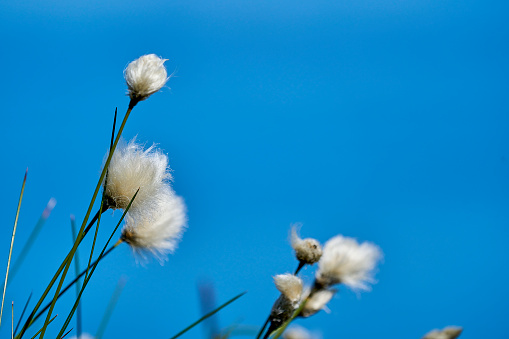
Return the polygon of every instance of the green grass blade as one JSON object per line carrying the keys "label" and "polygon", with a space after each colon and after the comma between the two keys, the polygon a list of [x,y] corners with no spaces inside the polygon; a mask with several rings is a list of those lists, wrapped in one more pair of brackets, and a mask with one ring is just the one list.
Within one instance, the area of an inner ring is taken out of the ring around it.
{"label": "green grass blade", "polygon": [[6,273],[5,280],[3,288],[3,294],[1,307],[0,312],[0,327],[3,313],[3,309],[8,278],[11,259],[13,246],[16,232],[19,214],[25,186],[27,177],[28,167],[25,173],[23,181],[20,195],[14,224],[9,254]]}
{"label": "green grass blade", "polygon": [[[72,327],[70,330],[61,337],[59,338],[62,339],[68,335],[73,329]],[[78,336],[77,338],[79,338]]]}
{"label": "green grass blade", "polygon": [[[33,339],[37,337],[42,330],[42,328],[37,332],[35,334],[31,339]],[[51,323],[58,315],[58,314],[56,315],[51,319],[49,323]]]}
{"label": "green grass blade", "polygon": [[108,304],[100,324],[96,334],[95,339],[101,339],[104,333],[118,300],[126,283],[126,277],[121,277],[118,282],[114,292],[113,293]]}
{"label": "green grass blade", "polygon": [[248,292],[243,292],[231,299],[214,310],[206,314],[190,325],[169,339],[173,339],[177,338],[191,329],[206,319],[218,312],[222,309],[230,304],[247,293]]}
{"label": "green grass blade", "polygon": [[[92,245],[88,263],[85,277],[87,277],[90,269],[90,267],[92,260],[93,255],[95,246],[97,239],[98,231],[100,223],[101,218],[101,214],[100,214],[97,221],[96,226],[96,228]],[[104,206],[104,196],[101,202],[101,210],[103,210]]]}
{"label": "green grass blade", "polygon": [[[79,277],[80,267],[79,252],[77,249],[74,259],[75,267],[75,271],[77,282],[75,286],[76,286],[76,297],[79,293]],[[78,307],[76,314],[77,328],[76,326],[77,332],[77,338],[80,338],[82,331],[81,332],[82,327],[81,304],[79,304]],[[75,242],[77,235],[77,231],[76,227],[75,218],[72,214],[71,216],[71,221],[72,237],[73,243]],[[59,296],[59,298],[62,293],[62,291]]]}
{"label": "green grass blade", "polygon": [[12,267],[8,284],[10,284],[16,275],[18,271],[22,265],[27,255],[40,232],[45,222],[49,217],[52,211],[56,204],[56,200],[52,197],[48,202],[45,208],[36,224],[33,229],[28,239],[19,254]]}
{"label": "green grass blade", "polygon": [[84,229],[94,205],[96,198],[99,192],[106,174],[108,168],[111,161],[112,156],[117,145],[128,118],[134,106],[130,104],[128,109],[125,115],[114,142],[109,153],[97,185],[92,198],[88,209],[79,232],[77,239],[74,245],[69,254],[70,258],[66,259],[65,267],[62,273],[62,276],[60,280],[59,286],[56,291],[46,319],[45,324],[41,332],[40,339],[43,339],[49,319],[59,294],[61,286],[62,285],[70,265],[69,259],[72,259],[77,248],[79,244],[84,236]]}
{"label": "green grass blade", "polygon": [[26,303],[25,304],[24,308],[18,321],[18,322],[14,331],[14,333],[18,333],[17,332],[22,320],[28,306],[30,301],[33,294],[33,292],[31,292]]}
{"label": "green grass blade", "polygon": [[[15,336],[16,339],[20,339],[24,334],[28,328],[32,325],[35,320],[34,317],[42,303],[53,286],[56,280],[60,274],[64,267],[71,253],[69,253],[60,266],[57,270],[52,279],[48,285],[34,308],[30,314],[27,320],[21,330],[20,333]],[[98,215],[100,212],[99,210],[96,215],[91,219],[88,229],[94,224],[97,219]]]}
{"label": "green grass blade", "polygon": [[[99,262],[104,255],[106,249],[117,230],[125,217],[131,206],[139,191],[139,187],[134,195],[123,213],[123,214],[110,236],[99,256],[99,257],[95,264],[92,268],[89,275],[85,279],[79,295],[75,302],[73,307],[68,316],[57,337],[61,336],[67,327],[71,319],[75,312],[76,308],[87,285],[92,276],[96,269]],[[113,246],[115,247],[122,243],[122,240],[120,240]]]}
{"label": "green grass blade", "polygon": [[110,146],[110,153],[113,146],[115,133],[116,126],[117,114],[117,106],[115,109],[114,119],[113,123],[111,139]]}
{"label": "green grass blade", "polygon": [[[59,298],[74,285],[86,274],[87,270],[85,269],[61,291],[58,298]],[[102,260],[117,246],[111,246],[103,255],[103,256],[95,260],[91,265],[92,267],[101,260]],[[34,322],[50,307],[51,303],[50,301],[42,310],[40,310],[38,314],[34,316],[32,322]]]}
{"label": "green grass blade", "polygon": [[289,325],[301,312],[304,308],[306,304],[308,299],[303,300],[300,305],[294,312],[291,318],[284,322],[283,325],[271,334],[271,338],[274,339],[278,339],[283,333]]}

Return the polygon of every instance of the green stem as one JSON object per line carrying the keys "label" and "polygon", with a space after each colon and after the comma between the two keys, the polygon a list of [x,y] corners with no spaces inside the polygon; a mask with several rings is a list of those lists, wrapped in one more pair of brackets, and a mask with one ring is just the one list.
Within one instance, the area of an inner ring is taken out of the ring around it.
{"label": "green stem", "polygon": [[117,284],[116,288],[111,297],[102,319],[96,334],[95,339],[101,339],[103,335],[116,305],[127,280],[123,277],[121,277]]}
{"label": "green stem", "polygon": [[248,292],[244,292],[231,299],[214,310],[206,314],[178,333],[169,339],[173,339],[177,338],[191,329],[197,325],[204,320],[208,318],[218,312],[222,309],[242,296]]}
{"label": "green stem", "polygon": [[[58,297],[59,298],[75,284],[79,281],[79,279],[85,275],[87,271],[88,270],[83,270],[80,274],[67,285],[60,293]],[[94,261],[91,265],[91,267],[92,267],[97,264],[100,260],[104,259],[109,253],[111,253],[116,246],[112,246],[106,251],[105,252],[102,257],[100,257]],[[32,322],[34,322],[50,307],[51,303],[49,303],[34,317]]]}
{"label": "green stem", "polygon": [[27,168],[23,181],[20,195],[18,203],[17,210],[14,223],[12,236],[11,239],[10,249],[8,258],[7,267],[4,285],[3,288],[3,294],[1,307],[0,312],[0,324],[1,326],[5,296],[9,273],[12,251],[16,232],[20,209],[24,192],[27,176],[28,168]]}
{"label": "green stem", "polygon": [[69,268],[70,261],[73,257],[75,252],[81,241],[84,236],[84,228],[91,212],[97,196],[105,178],[106,173],[117,145],[119,141],[124,128],[128,118],[135,104],[132,99],[125,115],[116,137],[106,162],[95,190],[86,215],[79,232],[78,233],[78,237],[74,245],[69,254],[69,258],[64,261],[64,269],[58,286],[53,299],[52,305],[51,305],[46,318],[44,327],[43,327],[40,335],[40,339],[43,339],[45,332],[55,304],[57,299],[62,285],[66,275]]}
{"label": "green stem", "polygon": [[[273,332],[272,337],[272,339],[278,339],[283,333],[292,321],[301,313],[305,306],[309,298],[309,297],[302,301],[300,305],[297,309],[293,314],[291,318],[284,322],[283,325]],[[313,293],[312,291],[310,295]]]}

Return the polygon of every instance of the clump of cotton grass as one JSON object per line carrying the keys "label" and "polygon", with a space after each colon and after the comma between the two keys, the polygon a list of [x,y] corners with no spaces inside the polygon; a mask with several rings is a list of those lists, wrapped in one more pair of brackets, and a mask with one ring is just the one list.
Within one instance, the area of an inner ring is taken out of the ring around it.
{"label": "clump of cotton grass", "polygon": [[283,333],[283,339],[318,339],[322,337],[318,335],[313,333],[312,333],[306,329],[300,326],[292,326]]}
{"label": "clump of cotton grass", "polygon": [[168,190],[156,196],[148,204],[145,208],[135,208],[128,213],[125,218],[125,224],[122,230],[121,240],[129,244],[137,256],[144,261],[147,259],[147,254],[153,255],[162,265],[167,258],[167,255],[175,250],[180,240],[187,223],[186,208],[182,198],[176,195],[173,191]]}
{"label": "clump of cotton grass", "polygon": [[169,59],[163,59],[154,54],[147,54],[131,62],[124,71],[124,75],[128,89],[128,93],[131,99],[131,105],[133,106],[138,102],[146,99],[151,95],[158,91],[165,85],[169,78],[163,63]]}
{"label": "clump of cotton grass", "polygon": [[453,326],[448,326],[441,330],[436,329],[432,331],[425,335],[422,339],[455,339],[459,337],[462,332],[463,329],[461,327]]}
{"label": "clump of cotton grass", "polygon": [[333,289],[324,289],[320,290],[314,292],[314,293],[310,294],[310,290],[306,291],[303,299],[307,299],[306,303],[301,311],[300,316],[306,318],[316,314],[321,310],[325,310],[326,312],[330,312],[326,305],[333,297],[337,291]]}
{"label": "clump of cotton grass", "polygon": [[168,166],[168,157],[159,150],[153,145],[144,150],[143,145],[136,143],[136,137],[127,143],[121,140],[112,157],[109,165],[106,179],[103,185],[105,202],[105,206],[114,209],[126,209],[134,194],[139,190],[137,195],[131,206],[131,210],[135,210],[140,206],[160,195],[165,193],[168,189],[171,178],[170,169]]}
{"label": "clump of cotton grass", "polygon": [[315,288],[319,289],[323,289],[335,284],[344,284],[354,290],[370,290],[369,283],[374,283],[373,272],[378,262],[382,257],[382,253],[378,246],[368,242],[359,244],[355,239],[338,235],[327,241],[324,247],[322,256],[318,264],[319,268],[315,276]]}
{"label": "clump of cotton grass", "polygon": [[290,234],[290,241],[293,249],[294,249],[297,260],[299,260],[299,265],[295,273],[296,275],[304,265],[312,265],[320,260],[322,253],[322,248],[318,240],[311,238],[302,239],[299,235],[299,228],[302,226],[299,224],[294,224],[291,229]]}

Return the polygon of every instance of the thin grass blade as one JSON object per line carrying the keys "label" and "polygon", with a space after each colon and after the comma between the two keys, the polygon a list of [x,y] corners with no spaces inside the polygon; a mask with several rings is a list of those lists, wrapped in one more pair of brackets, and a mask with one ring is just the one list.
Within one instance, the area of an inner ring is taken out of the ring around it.
{"label": "thin grass blade", "polygon": [[24,308],[19,319],[15,329],[14,332],[17,333],[17,332],[22,320],[28,306],[30,301],[33,294],[33,292],[31,292],[26,303],[25,304]]}
{"label": "thin grass blade", "polygon": [[[103,169],[100,176],[86,214],[81,227],[76,241],[68,256],[72,259],[77,247],[80,243],[85,234],[84,230],[98,194],[101,188],[106,175],[107,170],[111,161],[115,149],[120,139],[123,130],[130,114],[134,106],[130,104],[120,127],[110,152],[109,153]],[[48,315],[45,322],[45,326],[43,327],[41,332],[40,339],[44,338],[45,331],[48,324],[48,320],[50,316],[60,290],[58,287],[53,299],[53,303],[48,312]],[[63,269],[60,285],[62,284],[64,279],[69,267],[68,262],[69,258],[65,259],[63,264],[64,268]],[[23,333],[21,333],[21,337]]]}
{"label": "thin grass blade", "polygon": [[52,211],[56,204],[56,200],[52,197],[48,202],[45,208],[36,224],[33,229],[28,239],[19,254],[12,267],[8,284],[10,284],[16,275],[18,271],[21,267],[23,263],[33,244],[37,238],[42,228],[46,221],[49,217]]}
{"label": "thin grass blade", "polygon": [[289,325],[301,312],[304,308],[306,304],[308,299],[303,300],[300,305],[294,312],[291,318],[284,322],[283,325],[271,334],[270,338],[274,339],[278,339],[284,332]]}
{"label": "thin grass blade", "polygon": [[[37,332],[35,334],[31,339],[33,339],[37,337],[37,335],[39,335],[42,330],[42,328]],[[56,315],[51,319],[49,323],[51,323],[58,315],[58,314]]]}
{"label": "thin grass blade", "polygon": [[59,338],[62,339],[68,335],[73,329],[72,327],[70,330],[61,337]]}
{"label": "thin grass blade", "polygon": [[214,310],[210,312],[203,316],[193,323],[169,339],[173,339],[177,338],[191,329],[206,319],[218,312],[222,309],[241,297],[247,293],[248,292],[243,292],[238,295],[223,304]]}
{"label": "thin grass blade", "polygon": [[[87,270],[85,269],[61,291],[58,298],[59,298],[66,292],[74,285],[86,274]],[[95,260],[91,265],[92,267],[98,263],[99,261],[104,259],[108,254],[112,252],[116,245],[115,245],[111,247],[103,254],[103,256]],[[41,310],[33,317],[32,322],[34,322],[50,307],[51,303],[50,301],[42,310]]]}
{"label": "thin grass blade", "polygon": [[[73,307],[68,316],[57,337],[59,337],[66,329],[71,319],[75,312],[76,308],[87,285],[92,276],[95,271],[100,260],[103,256],[112,238],[116,232],[125,217],[131,206],[139,191],[139,187],[134,195],[123,213],[123,214],[110,236],[108,240],[102,250],[96,263],[92,268],[89,275],[85,279],[79,295],[75,302]],[[113,246],[115,247],[122,243],[121,239]]]}
{"label": "thin grass blade", "polygon": [[112,314],[124,287],[126,283],[126,277],[121,277],[118,282],[114,292],[111,297],[102,319],[97,332],[95,339],[101,339],[103,335],[108,324]]}
{"label": "thin grass blade", "polygon": [[[16,339],[18,339],[22,337],[28,328],[32,325],[35,320],[34,317],[49,292],[53,286],[64,267],[67,262],[67,260],[71,254],[70,251],[57,270],[49,284],[47,286],[45,290],[35,306],[21,330],[20,333],[15,336]],[[90,222],[88,229],[94,224],[97,219],[100,212],[99,210]]]}
{"label": "thin grass blade", "polygon": [[[80,263],[79,256],[79,252],[77,249],[74,260],[75,266],[75,272],[77,281],[76,288],[76,297],[79,293],[79,289],[80,291],[79,284]],[[82,310],[81,303],[78,306],[76,314],[77,328],[76,326],[77,332],[77,338],[80,338],[82,331],[81,333],[82,325],[82,315],[81,308]],[[71,221],[72,237],[73,243],[75,242],[77,235],[77,231],[76,227],[75,218],[72,214],[71,216]],[[63,293],[61,292],[59,296]]]}
{"label": "thin grass blade", "polygon": [[20,195],[14,224],[9,254],[6,273],[5,280],[3,288],[3,294],[1,307],[0,312],[0,327],[3,313],[3,309],[8,278],[11,259],[13,246],[16,232],[19,214],[24,191],[27,177],[28,167],[25,173],[23,181]]}

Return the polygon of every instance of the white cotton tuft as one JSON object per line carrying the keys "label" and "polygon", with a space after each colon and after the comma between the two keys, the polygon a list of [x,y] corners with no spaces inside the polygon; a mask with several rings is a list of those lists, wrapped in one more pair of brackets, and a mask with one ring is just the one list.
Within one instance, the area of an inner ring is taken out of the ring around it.
{"label": "white cotton tuft", "polygon": [[274,281],[277,289],[287,298],[292,302],[296,302],[300,301],[302,295],[303,289],[303,284],[302,280],[298,277],[289,273],[285,274],[281,274],[274,277]]}
{"label": "white cotton tuft", "polygon": [[142,208],[131,211],[126,215],[124,227],[122,231],[122,240],[129,244],[135,253],[139,255],[142,259],[146,259],[147,254],[151,254],[159,260],[161,264],[167,259],[167,255],[175,250],[180,240],[187,223],[186,208],[182,198],[178,196],[172,191],[168,191],[158,195],[152,203],[146,209]]}
{"label": "white cotton tuft", "polygon": [[[300,315],[303,317],[309,317],[317,313],[322,309],[328,312],[327,303],[330,301],[337,291],[332,289],[325,289],[316,291],[310,295]],[[304,295],[309,295],[309,290],[308,292]]]}
{"label": "white cotton tuft", "polygon": [[453,326],[449,326],[441,330],[433,330],[424,336],[422,339],[455,339],[459,337],[462,332],[463,329],[461,327]]}
{"label": "white cotton tuft", "polygon": [[319,261],[319,260],[322,255],[322,248],[319,242],[315,239],[311,238],[301,239],[298,233],[299,223],[292,226],[290,234],[290,241],[293,249],[298,260],[303,263],[311,265]]}
{"label": "white cotton tuft", "polygon": [[280,327],[284,322],[290,318],[299,305],[301,300],[303,288],[303,284],[302,280],[294,275],[288,273],[275,276],[274,279],[275,284],[278,290],[282,293],[279,298],[275,301],[271,310],[270,317],[271,325],[268,332],[270,332]]}
{"label": "white cotton tuft", "polygon": [[319,339],[320,337],[319,335],[311,333],[311,332],[304,328],[300,326],[294,325],[286,330],[283,334],[283,339]]}
{"label": "white cotton tuft", "polygon": [[70,339],[93,339],[95,338],[91,335],[87,333],[82,333],[79,337],[75,336],[70,337]]}
{"label": "white cotton tuft", "polygon": [[319,286],[326,287],[336,284],[342,283],[355,290],[370,290],[368,283],[374,283],[373,272],[378,262],[382,257],[382,253],[378,246],[368,242],[360,244],[354,239],[338,235],[329,240],[325,245],[323,250],[323,254],[318,264],[319,266],[316,276],[316,282]]}
{"label": "white cotton tuft", "polygon": [[139,206],[144,205],[146,201],[165,193],[169,188],[169,182],[171,179],[170,169],[168,166],[168,157],[160,151],[156,149],[154,145],[144,150],[142,145],[136,143],[136,138],[134,138],[126,144],[122,139],[112,156],[104,186],[105,200],[108,206],[113,209],[125,209],[138,189],[140,189],[130,208],[135,209]]}
{"label": "white cotton tuft", "polygon": [[153,54],[147,54],[149,55],[144,55],[130,63],[124,71],[124,75],[128,88],[128,93],[131,99],[136,102],[147,99],[151,95],[158,91],[165,85],[169,78],[163,63],[169,59],[163,59]]}

